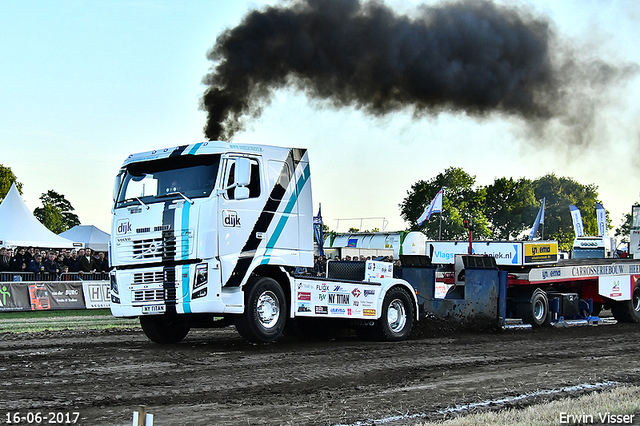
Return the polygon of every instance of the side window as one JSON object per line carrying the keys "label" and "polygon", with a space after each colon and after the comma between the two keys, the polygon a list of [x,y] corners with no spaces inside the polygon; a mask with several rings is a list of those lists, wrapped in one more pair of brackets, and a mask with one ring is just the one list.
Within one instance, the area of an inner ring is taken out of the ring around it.
{"label": "side window", "polygon": [[282,196],[286,190],[292,177],[290,168],[287,163],[279,161],[274,160],[270,160],[268,164],[269,176],[270,182],[273,182],[275,184],[274,189],[274,194],[277,198]]}
{"label": "side window", "polygon": [[[249,190],[249,198],[255,198],[259,197],[261,193],[260,172],[259,163],[255,160],[251,160],[251,178],[248,186]],[[235,181],[235,160],[231,159],[228,159],[225,174],[224,188],[234,185]],[[224,197],[229,200],[234,199],[235,191],[235,187],[227,190]]]}

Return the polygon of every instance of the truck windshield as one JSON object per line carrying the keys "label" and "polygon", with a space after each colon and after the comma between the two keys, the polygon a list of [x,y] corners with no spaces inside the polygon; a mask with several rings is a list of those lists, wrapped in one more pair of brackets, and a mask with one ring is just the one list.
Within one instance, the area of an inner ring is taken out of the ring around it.
{"label": "truck windshield", "polygon": [[590,248],[586,249],[584,248],[574,247],[573,250],[572,258],[576,259],[593,258],[605,258],[605,248]]}
{"label": "truck windshield", "polygon": [[216,181],[220,160],[220,155],[187,155],[143,162],[131,163],[125,168],[115,207],[121,207],[133,204],[149,204],[159,201],[175,198],[183,199],[183,196],[190,199],[195,198],[208,197],[213,189]]}

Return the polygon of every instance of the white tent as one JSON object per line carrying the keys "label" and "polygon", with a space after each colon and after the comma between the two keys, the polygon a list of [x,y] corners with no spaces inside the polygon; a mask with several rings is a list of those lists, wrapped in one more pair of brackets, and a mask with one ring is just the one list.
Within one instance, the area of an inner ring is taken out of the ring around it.
{"label": "white tent", "polygon": [[59,235],[70,240],[84,243],[85,247],[89,247],[95,251],[107,251],[110,238],[110,234],[107,233],[92,225],[78,225],[60,234]]}
{"label": "white tent", "polygon": [[44,248],[72,248],[78,245],[68,239],[59,236],[52,232],[36,219],[23,201],[14,183],[10,189],[5,198],[0,205],[0,246],[15,247],[28,247],[30,246]]}

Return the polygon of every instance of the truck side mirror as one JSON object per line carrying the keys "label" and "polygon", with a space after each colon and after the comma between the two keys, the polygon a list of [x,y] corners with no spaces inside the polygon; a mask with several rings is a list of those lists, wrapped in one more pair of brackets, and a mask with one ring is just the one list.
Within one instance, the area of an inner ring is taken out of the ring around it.
{"label": "truck side mirror", "polygon": [[241,200],[248,199],[250,194],[248,186],[251,180],[251,163],[249,159],[242,157],[238,157],[235,162],[234,181],[236,186],[233,197],[236,200]]}
{"label": "truck side mirror", "polygon": [[249,198],[249,194],[250,192],[248,187],[244,186],[240,187],[240,186],[235,188],[234,195],[234,199],[237,200],[244,200]]}
{"label": "truck side mirror", "polygon": [[251,164],[250,160],[246,158],[241,157],[236,159],[234,180],[235,184],[239,187],[245,187],[250,184],[251,172]]}

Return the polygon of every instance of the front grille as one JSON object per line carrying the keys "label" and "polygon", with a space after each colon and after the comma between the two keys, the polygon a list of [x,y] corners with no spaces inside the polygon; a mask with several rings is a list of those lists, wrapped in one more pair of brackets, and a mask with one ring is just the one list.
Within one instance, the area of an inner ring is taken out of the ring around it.
{"label": "front grille", "polygon": [[149,302],[164,301],[164,289],[147,289],[143,290],[135,290],[133,293],[133,303]]}
{"label": "front grille", "polygon": [[174,285],[173,287],[167,288],[146,289],[136,290],[132,291],[132,301],[134,304],[137,303],[160,302],[165,301],[176,301],[177,294],[177,290]]}
{"label": "front grille", "polygon": [[153,272],[141,272],[133,274],[133,279],[132,284],[139,284],[162,283],[164,280],[164,275],[163,271],[155,271]]}
{"label": "front grille", "polygon": [[176,241],[174,236],[170,233],[166,233],[160,238],[154,238],[135,240],[133,241],[132,250],[133,258],[137,260],[148,259],[174,258],[176,254]]}

